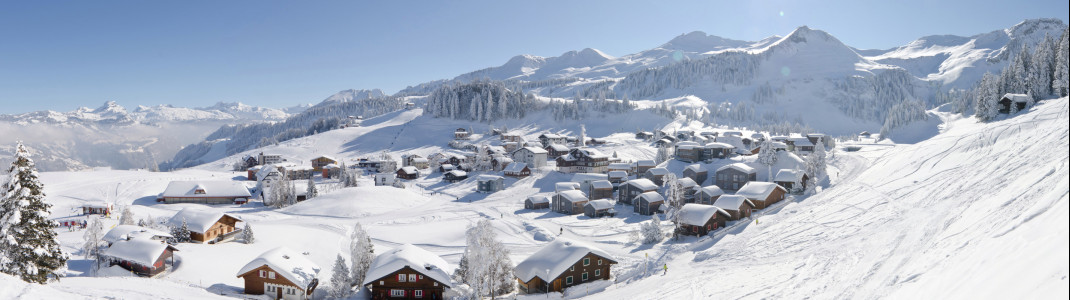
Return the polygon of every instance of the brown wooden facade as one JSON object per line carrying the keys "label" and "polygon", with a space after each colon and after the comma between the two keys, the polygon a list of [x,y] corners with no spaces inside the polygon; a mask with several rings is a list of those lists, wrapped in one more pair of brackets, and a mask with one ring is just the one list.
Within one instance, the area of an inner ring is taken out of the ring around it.
{"label": "brown wooden facade", "polygon": [[157,258],[151,266],[143,265],[135,262],[114,258],[106,259],[111,266],[118,265],[122,268],[130,271],[135,274],[140,276],[151,277],[155,276],[167,270],[169,265],[173,267],[174,263],[173,256],[173,252],[178,249],[168,245],[161,255],[161,256]]}
{"label": "brown wooden facade", "polygon": [[232,232],[236,230],[236,223],[240,220],[225,214],[205,232],[201,233],[190,231],[191,241],[204,243],[205,242],[210,241],[222,235]]}
{"label": "brown wooden facade", "polygon": [[448,283],[442,283],[422,274],[407,266],[386,276],[376,279],[366,286],[371,293],[371,299],[441,299]]}
{"label": "brown wooden facade", "polygon": [[529,293],[546,293],[548,288],[550,292],[560,292],[569,287],[598,280],[606,280],[610,279],[610,266],[618,262],[611,259],[599,256],[592,253],[588,253],[576,262],[568,269],[558,276],[549,281],[549,285],[544,280],[537,276],[526,282],[517,279],[520,290]]}
{"label": "brown wooden facade", "polygon": [[313,280],[311,284],[307,287],[301,287],[290,281],[268,266],[264,265],[238,276],[244,279],[244,293],[252,295],[262,295],[266,294],[271,296],[275,299],[291,298],[296,298],[305,299],[310,298],[315,289],[318,284],[318,280]]}
{"label": "brown wooden facade", "polygon": [[782,187],[778,186],[772,190],[766,198],[762,199],[755,199],[747,198],[754,203],[756,209],[764,209],[784,199],[785,199],[786,191]]}

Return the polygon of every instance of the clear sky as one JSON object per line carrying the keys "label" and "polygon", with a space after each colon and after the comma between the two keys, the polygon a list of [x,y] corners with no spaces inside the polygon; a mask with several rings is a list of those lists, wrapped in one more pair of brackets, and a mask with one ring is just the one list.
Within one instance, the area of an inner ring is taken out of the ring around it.
{"label": "clear sky", "polygon": [[870,1],[866,0],[804,1],[722,0],[712,1],[225,1],[7,1],[0,3],[0,114],[50,109],[64,112],[81,106],[96,107],[111,99],[125,106],[168,104],[197,107],[224,101],[271,107],[282,107],[317,102],[342,89],[380,88],[390,94],[404,87],[501,64],[516,54],[551,56],[591,46],[616,57],[655,47],[678,35],[697,30],[731,39],[758,40],[773,35],[785,35],[802,24],[829,32],[850,46],[866,49],[895,47],[925,35],[943,34],[972,35],[1010,27],[1027,18],[1057,18],[1067,22],[1069,10],[1067,0],[1023,1],[958,0],[946,1]]}

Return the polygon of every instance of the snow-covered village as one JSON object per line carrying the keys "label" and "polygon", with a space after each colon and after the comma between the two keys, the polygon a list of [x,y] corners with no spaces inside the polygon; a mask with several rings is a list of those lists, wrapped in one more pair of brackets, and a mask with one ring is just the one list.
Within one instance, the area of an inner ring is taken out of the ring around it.
{"label": "snow-covered village", "polygon": [[[174,4],[105,2],[17,5],[0,16],[0,160],[0,299],[1021,299],[1070,298],[1070,140],[1067,3],[1001,4],[960,13],[971,1],[910,8],[927,2],[850,4],[836,12],[779,1],[690,4],[672,9],[608,2],[561,3],[555,10],[526,6],[556,3],[276,3]],[[564,19],[603,12],[606,16],[569,25]]]}

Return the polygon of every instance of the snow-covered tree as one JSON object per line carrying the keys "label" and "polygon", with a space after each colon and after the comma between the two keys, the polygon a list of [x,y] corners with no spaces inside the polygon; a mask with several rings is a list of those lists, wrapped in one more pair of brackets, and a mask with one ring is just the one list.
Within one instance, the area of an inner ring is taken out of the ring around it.
{"label": "snow-covered tree", "polygon": [[311,176],[308,179],[307,183],[306,194],[306,200],[308,200],[314,198],[318,196],[318,191],[317,186],[315,182]]}
{"label": "snow-covered tree", "polygon": [[1000,95],[998,95],[998,79],[990,73],[985,72],[978,86],[975,90],[975,116],[982,121],[986,121],[994,119],[998,114],[998,102]]}
{"label": "snow-covered tree", "polygon": [[1070,39],[1070,26],[1064,32],[1059,41],[1056,50],[1052,82],[1053,91],[1058,96],[1063,97],[1068,95],[1068,88],[1070,88],[1070,74],[1068,74],[1070,59],[1070,49],[1068,45],[1068,39]]}
{"label": "snow-covered tree", "polygon": [[363,228],[360,223],[355,224],[350,236],[350,248],[351,274],[352,286],[361,285],[365,279],[366,273],[375,257],[373,244],[370,237]]}
{"label": "snow-covered tree", "polygon": [[[666,215],[671,219],[674,225],[678,228],[681,226],[680,219],[679,220],[680,214],[678,213],[684,204],[684,191],[678,180],[677,176],[671,172],[663,177],[663,186],[662,188],[666,203],[668,206],[668,211]],[[676,232],[674,230],[673,235],[675,236]]]}
{"label": "snow-covered tree", "polygon": [[50,279],[57,279],[62,276],[62,271],[66,266],[67,256],[60,250],[56,233],[53,229],[55,222],[48,219],[52,205],[45,201],[44,185],[39,181],[35,165],[24,145],[19,141],[16,146],[14,159],[8,171],[8,180],[0,189],[0,244],[0,272],[18,277],[27,282],[44,284]]}
{"label": "snow-covered tree", "polygon": [[191,242],[191,236],[190,231],[188,227],[187,221],[183,218],[181,225],[176,225],[172,224],[170,228],[170,233],[173,237],[171,239],[171,243],[176,243]]}
{"label": "snow-covered tree", "polygon": [[[806,174],[814,183],[818,182],[827,175],[826,170],[827,165],[826,158],[826,152],[823,141],[819,139],[814,148],[814,152],[807,157],[805,162],[806,164]],[[808,184],[808,188],[813,186]]]}
{"label": "snow-covered tree", "polygon": [[251,244],[255,242],[255,236],[250,224],[247,222],[245,222],[245,225],[242,231],[241,236],[242,241],[246,244]]}
{"label": "snow-covered tree", "polygon": [[121,213],[119,221],[120,225],[134,225],[135,223],[134,217],[132,212],[130,208],[128,206],[124,206]]}
{"label": "snow-covered tree", "polygon": [[488,144],[482,143],[477,149],[474,161],[472,167],[473,171],[485,171],[492,170],[492,158],[490,154],[489,155],[490,149]]}
{"label": "snow-covered tree", "polygon": [[91,218],[87,225],[86,231],[83,235],[83,242],[82,249],[85,257],[87,258],[96,259],[103,245],[104,230],[103,226],[98,218]]}
{"label": "snow-covered tree", "polygon": [[757,162],[767,167],[767,173],[769,181],[771,182],[773,178],[771,167],[777,163],[779,157],[774,148],[772,140],[766,140],[762,142],[759,150]]}
{"label": "snow-covered tree", "polygon": [[672,151],[669,147],[668,145],[663,145],[658,148],[655,159],[656,164],[660,164],[671,159],[672,155]]}
{"label": "snow-covered tree", "polygon": [[1028,93],[1036,99],[1041,99],[1052,94],[1052,79],[1055,57],[1055,49],[1052,49],[1057,46],[1050,36],[1045,35],[1045,37],[1036,47],[1032,55],[1030,64],[1032,68],[1027,77],[1028,84],[1029,88]]}
{"label": "snow-covered tree", "polygon": [[399,179],[397,179],[392,183],[392,187],[401,189],[405,189],[406,187],[403,180]]}
{"label": "snow-covered tree", "polygon": [[486,295],[493,297],[514,291],[514,282],[511,271],[514,266],[510,258],[508,249],[498,240],[490,221],[485,219],[480,221],[466,232],[466,247],[461,259],[461,264],[455,274],[459,281],[463,282],[471,288],[470,298],[479,298]]}
{"label": "snow-covered tree", "polygon": [[295,185],[293,181],[288,181],[289,186],[287,191],[286,198],[285,206],[289,206],[297,203],[297,190]]}
{"label": "snow-covered tree", "polygon": [[659,217],[655,213],[652,217],[650,222],[640,224],[640,232],[642,239],[642,244],[652,244],[660,242],[664,239],[664,234],[661,227],[661,221]]}
{"label": "snow-covered tree", "polygon": [[577,144],[578,147],[585,147],[586,145],[586,138],[587,140],[585,125],[581,123],[580,128],[580,135]]}
{"label": "snow-covered tree", "polygon": [[333,274],[331,278],[328,290],[328,297],[334,299],[340,299],[348,297],[351,293],[351,285],[352,279],[350,278],[349,269],[346,265],[345,260],[340,253],[339,255],[337,255],[335,263],[332,269]]}

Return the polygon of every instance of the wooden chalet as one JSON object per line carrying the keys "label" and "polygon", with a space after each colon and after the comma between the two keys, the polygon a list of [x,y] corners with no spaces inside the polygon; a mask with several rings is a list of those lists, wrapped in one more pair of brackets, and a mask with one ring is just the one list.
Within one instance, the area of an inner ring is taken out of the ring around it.
{"label": "wooden chalet", "polygon": [[265,252],[242,267],[236,275],[244,280],[244,293],[252,295],[268,295],[273,299],[302,300],[311,299],[319,283],[317,276],[321,269],[302,254],[284,247],[280,247]]}
{"label": "wooden chalet", "polygon": [[245,184],[239,181],[171,181],[163,192],[158,196],[157,201],[169,204],[178,203],[221,204],[245,204],[252,196]]}
{"label": "wooden chalet", "polygon": [[715,206],[701,204],[689,203],[683,205],[679,212],[679,222],[680,234],[700,236],[706,235],[712,231],[725,226],[726,222],[730,217],[729,213],[722,209]]}
{"label": "wooden chalet", "polygon": [[515,162],[510,164],[503,170],[503,174],[508,177],[523,178],[531,175],[531,169],[526,163],[520,162]]}
{"label": "wooden chalet", "polygon": [[754,168],[742,163],[735,163],[720,167],[715,173],[715,184],[720,187],[729,190],[737,190],[747,183],[756,180],[756,172]]}
{"label": "wooden chalet", "polygon": [[700,188],[695,192],[694,197],[694,203],[710,205],[714,204],[716,200],[720,197],[726,193],[716,185],[711,185],[704,187]]}
{"label": "wooden chalet", "polygon": [[494,155],[491,160],[491,166],[493,170],[498,171],[504,170],[506,167],[514,162],[512,158],[502,155]]}
{"label": "wooden chalet", "polygon": [[607,172],[619,171],[624,172],[627,174],[631,174],[635,173],[635,166],[633,163],[623,162],[616,162],[610,163],[607,167]]}
{"label": "wooden chalet", "polygon": [[568,154],[570,148],[562,144],[551,144],[544,147],[544,149],[547,153],[547,157],[556,158]]}
{"label": "wooden chalet", "polygon": [[651,168],[647,170],[643,174],[643,178],[649,179],[656,185],[660,186],[664,184],[663,179],[665,175],[669,174],[669,170],[665,168],[661,167]]}
{"label": "wooden chalet", "polygon": [[686,166],[682,172],[682,176],[685,177],[690,178],[700,185],[706,181],[708,177],[708,172],[705,167],[699,164],[693,164]]}
{"label": "wooden chalet", "polygon": [[682,194],[685,203],[689,203],[694,202],[695,197],[695,193],[702,187],[689,177],[683,177],[677,179],[676,183],[681,189]]}
{"label": "wooden chalet", "polygon": [[539,168],[545,166],[549,156],[548,150],[536,147],[523,147],[517,149],[511,153],[512,158],[515,162],[524,163],[533,168]]}
{"label": "wooden chalet", "polygon": [[459,170],[453,170],[446,172],[443,176],[443,180],[444,180],[451,183],[460,181],[464,180],[468,178],[467,172]]}
{"label": "wooden chalet", "polygon": [[737,195],[724,195],[717,198],[713,204],[729,213],[730,217],[729,220],[737,220],[750,217],[753,209],[755,209],[754,203],[743,196]]}
{"label": "wooden chalet", "polygon": [[395,173],[397,179],[413,180],[418,178],[420,174],[416,166],[406,166],[397,170]]}
{"label": "wooden chalet", "polygon": [[699,143],[688,141],[685,141],[677,143],[674,146],[675,159],[683,161],[688,162],[694,162],[701,161],[702,157],[703,147],[698,144]]}
{"label": "wooden chalet", "polygon": [[402,166],[412,166],[418,169],[427,169],[429,166],[429,159],[416,154],[408,154],[402,156]]}
{"label": "wooden chalet", "polygon": [[730,144],[717,142],[712,142],[704,144],[702,152],[702,160],[722,159],[729,158],[736,148]]}
{"label": "wooden chalet", "polygon": [[538,136],[538,139],[544,147],[554,144],[559,144],[564,145],[568,143],[568,137],[563,135],[549,133],[545,133]]}
{"label": "wooden chalet", "polygon": [[539,195],[533,195],[526,198],[524,204],[525,209],[532,209],[530,210],[539,209],[546,209],[550,208],[551,196],[543,195]]}
{"label": "wooden chalet", "polygon": [[323,155],[325,156],[320,156],[315,158],[311,160],[311,165],[314,172],[322,172],[323,167],[332,164],[337,164],[338,160],[330,156]]}
{"label": "wooden chalet", "polygon": [[800,193],[806,189],[807,181],[810,178],[803,171],[790,169],[781,169],[775,176],[773,181],[791,193]]}
{"label": "wooden chalet", "polygon": [[95,214],[109,216],[113,211],[113,204],[108,202],[100,201],[89,201],[81,204],[82,215],[91,215]]}
{"label": "wooden chalet", "polygon": [[661,207],[664,203],[664,197],[660,194],[654,191],[643,193],[633,199],[634,212],[644,215],[652,215],[659,212]]}
{"label": "wooden chalet", "polygon": [[454,133],[454,139],[457,140],[466,140],[470,138],[470,133],[467,129],[463,128],[457,128]]}
{"label": "wooden chalet", "polygon": [[113,241],[109,247],[100,254],[101,259],[110,266],[118,265],[122,268],[130,271],[135,274],[140,276],[151,277],[155,276],[174,266],[173,252],[179,250],[163,241],[146,238],[128,238],[130,237]]}
{"label": "wooden chalet", "polygon": [[628,179],[628,173],[625,171],[609,171],[607,174],[607,180],[609,181],[616,186]]}
{"label": "wooden chalet", "polygon": [[633,204],[633,200],[640,195],[649,192],[654,192],[658,190],[658,186],[654,184],[651,180],[643,178],[638,179],[634,179],[626,181],[619,186],[618,191],[618,202],[629,204]]}
{"label": "wooden chalet", "polygon": [[612,199],[614,190],[611,182],[607,180],[597,180],[591,182],[589,186],[589,199]]}
{"label": "wooden chalet", "polygon": [[657,166],[657,164],[652,160],[638,160],[635,164],[634,173],[637,174],[643,174],[648,170]]}
{"label": "wooden chalet", "polygon": [[240,219],[231,215],[219,212],[189,208],[184,208],[169,219],[168,224],[174,226],[181,226],[184,221],[190,232],[190,240],[197,243],[214,242],[218,238],[226,238],[233,237],[236,229],[236,224]]}
{"label": "wooden chalet", "polygon": [[735,193],[738,195],[743,196],[749,200],[754,204],[756,209],[764,209],[773,204],[785,199],[787,192],[784,188],[774,183],[768,182],[761,182],[753,181],[746,184]]}
{"label": "wooden chalet", "polygon": [[595,149],[587,148],[570,149],[566,155],[558,156],[556,160],[558,171],[564,173],[606,173],[609,162],[609,156],[606,155]]}
{"label": "wooden chalet", "polygon": [[562,292],[569,287],[597,280],[609,280],[611,265],[618,263],[609,253],[590,245],[581,242],[558,238],[518,264],[514,268],[513,273],[517,280],[521,292],[529,294],[551,292]]}
{"label": "wooden chalet", "polygon": [[409,244],[404,244],[392,250],[378,255],[372,263],[366,274],[364,281],[361,285],[369,289],[371,299],[443,299],[444,291],[453,287],[449,265],[440,257],[428,251]]}
{"label": "wooden chalet", "polygon": [[612,201],[605,199],[589,200],[584,206],[584,215],[591,218],[599,218],[607,216],[616,216],[616,210],[614,209],[614,205]]}
{"label": "wooden chalet", "polygon": [[476,177],[477,184],[477,192],[486,193],[493,193],[504,189],[504,181],[503,177],[494,175],[483,174]]}
{"label": "wooden chalet", "polygon": [[583,213],[584,211],[584,206],[589,200],[583,192],[578,190],[569,190],[563,191],[557,193],[553,196],[551,206],[553,211],[556,212],[569,215]]}
{"label": "wooden chalet", "polygon": [[654,135],[653,133],[645,131],[640,131],[636,132],[635,137],[637,139],[646,141],[652,139]]}
{"label": "wooden chalet", "polygon": [[256,175],[262,168],[262,166],[256,165],[250,167],[246,169],[247,173],[247,180],[252,181],[256,181],[257,179]]}
{"label": "wooden chalet", "polygon": [[998,102],[998,112],[1004,114],[1011,114],[1009,113],[1025,110],[1028,105],[1033,102],[1032,97],[1026,94],[1017,94],[1009,93],[1002,96]]}

